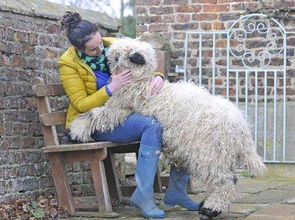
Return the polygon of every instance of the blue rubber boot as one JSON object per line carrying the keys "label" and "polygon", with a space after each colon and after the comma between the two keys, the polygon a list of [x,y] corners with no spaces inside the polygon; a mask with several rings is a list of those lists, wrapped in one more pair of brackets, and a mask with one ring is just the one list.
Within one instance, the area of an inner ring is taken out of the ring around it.
{"label": "blue rubber boot", "polygon": [[200,207],[200,204],[192,200],[187,194],[187,189],[186,189],[189,178],[189,176],[185,169],[181,168],[178,170],[173,164],[170,169],[170,173],[169,180],[168,188],[165,194],[164,199],[164,203],[166,206],[173,207],[176,205],[178,205],[191,211],[199,211]]}
{"label": "blue rubber boot", "polygon": [[154,149],[150,147],[141,146],[139,152],[138,158],[135,175],[137,187],[136,188],[130,199],[131,203],[141,209],[141,214],[146,218],[165,218],[165,212],[157,207],[153,199],[153,186],[160,154],[160,150]]}

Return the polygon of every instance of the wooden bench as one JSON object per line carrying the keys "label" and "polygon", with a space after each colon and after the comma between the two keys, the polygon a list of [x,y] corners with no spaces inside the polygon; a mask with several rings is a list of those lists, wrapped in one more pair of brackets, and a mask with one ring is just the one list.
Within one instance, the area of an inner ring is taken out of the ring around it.
{"label": "wooden bench", "polygon": [[[138,153],[139,143],[120,144],[109,142],[99,142],[68,144],[60,144],[57,133],[56,126],[65,124],[66,116],[66,112],[53,112],[49,102],[49,96],[61,96],[66,94],[61,84],[57,84],[45,85],[43,78],[35,78],[33,81],[33,88],[36,98],[36,103],[46,147],[45,145],[41,150],[48,155],[55,187],[57,199],[60,205],[69,211],[70,215],[85,216],[108,217],[118,217],[119,215],[112,211],[111,198],[122,202],[124,196],[130,196],[136,186],[120,187],[114,161],[114,154],[119,153],[128,153],[133,152]],[[96,202],[90,199],[89,201],[73,197],[70,189],[67,172],[65,165],[68,163],[79,162],[89,162],[96,196],[95,195]],[[154,188],[156,192],[162,192],[161,177],[157,173]],[[98,209],[98,212],[78,212],[77,209],[85,207]]]}

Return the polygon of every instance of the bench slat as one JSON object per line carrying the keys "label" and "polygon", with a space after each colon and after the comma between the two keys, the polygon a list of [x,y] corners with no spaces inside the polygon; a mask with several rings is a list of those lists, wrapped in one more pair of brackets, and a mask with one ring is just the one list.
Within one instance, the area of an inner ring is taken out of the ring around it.
{"label": "bench slat", "polygon": [[123,144],[121,144],[110,142],[93,142],[91,143],[72,144],[55,145],[51,146],[47,146],[42,148],[43,152],[48,153],[61,152],[78,151],[82,151],[98,149],[116,147],[120,146],[139,145],[139,142],[135,142]]}
{"label": "bench slat", "polygon": [[50,84],[46,85],[38,84],[33,86],[33,91],[34,91],[36,96],[40,97],[47,96],[54,96],[65,95],[65,92],[63,87],[62,84]]}
{"label": "bench slat", "polygon": [[69,152],[63,153],[63,158],[65,163],[70,163],[86,161],[96,161],[103,160],[105,159],[107,155],[107,151],[106,148],[104,148],[102,149],[95,150],[81,151],[83,152],[79,151]]}
{"label": "bench slat", "polygon": [[40,115],[40,120],[45,126],[49,126],[65,124],[66,118],[66,112],[51,112],[53,113],[48,113]]}

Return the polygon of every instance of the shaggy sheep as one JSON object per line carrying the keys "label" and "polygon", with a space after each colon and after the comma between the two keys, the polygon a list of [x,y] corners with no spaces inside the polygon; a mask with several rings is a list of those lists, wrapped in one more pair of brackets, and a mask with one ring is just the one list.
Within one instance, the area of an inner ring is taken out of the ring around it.
{"label": "shaggy sheep", "polygon": [[85,142],[89,141],[94,130],[104,131],[112,129],[125,120],[128,115],[135,112],[153,116],[163,124],[163,135],[164,153],[169,159],[178,165],[186,168],[192,176],[201,180],[206,187],[207,195],[200,212],[204,214],[221,213],[235,196],[235,184],[237,180],[235,174],[235,169],[242,166],[252,175],[260,174],[265,170],[265,166],[255,151],[252,137],[246,121],[237,107],[229,101],[220,96],[213,96],[205,89],[199,87],[192,83],[170,83],[166,81],[164,87],[158,95],[150,97],[150,83],[154,76],[153,72],[156,66],[156,58],[155,51],[149,43],[127,38],[119,40],[111,46],[108,55],[112,75],[130,68],[134,77],[132,83],[122,88],[111,97],[104,106],[95,108],[75,119],[70,128],[72,138]]}

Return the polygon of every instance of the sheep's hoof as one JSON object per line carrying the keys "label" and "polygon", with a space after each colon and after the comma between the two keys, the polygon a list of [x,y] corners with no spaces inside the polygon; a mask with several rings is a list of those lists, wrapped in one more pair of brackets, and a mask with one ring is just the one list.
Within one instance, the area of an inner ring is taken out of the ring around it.
{"label": "sheep's hoof", "polygon": [[[220,216],[219,215],[223,212],[219,211],[215,211],[209,208],[201,207],[200,211],[198,212],[203,215],[204,215],[210,219],[214,217]],[[207,219],[202,217],[199,219],[202,220]]]}

